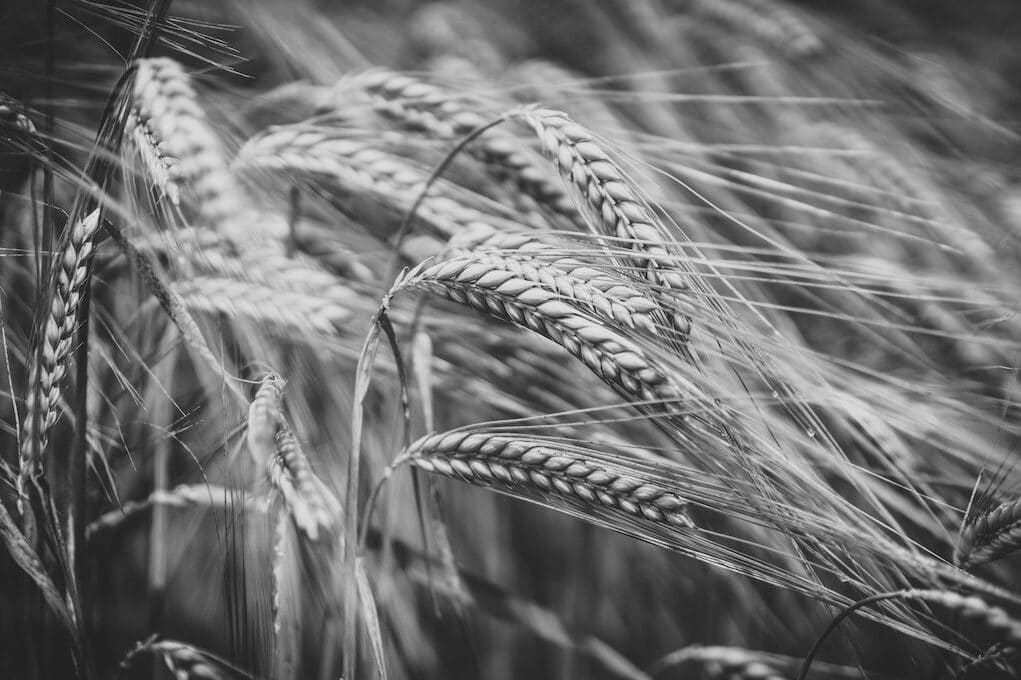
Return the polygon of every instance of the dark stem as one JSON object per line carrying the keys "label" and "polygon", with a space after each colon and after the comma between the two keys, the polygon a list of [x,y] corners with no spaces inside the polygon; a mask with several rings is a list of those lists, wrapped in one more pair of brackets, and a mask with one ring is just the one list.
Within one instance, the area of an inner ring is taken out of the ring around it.
{"label": "dark stem", "polygon": [[[44,96],[46,100],[45,129],[46,144],[45,151],[46,162],[43,171],[43,230],[42,243],[47,252],[51,252],[54,236],[54,223],[53,208],[55,201],[53,182],[54,153],[53,144],[55,137],[55,102],[53,94],[53,85],[55,77],[56,49],[56,0],[48,0],[46,8],[46,22],[47,44],[45,63]],[[50,267],[45,267],[40,279],[40,283],[47,280],[46,276]]]}
{"label": "dark stem", "polygon": [[[87,417],[88,365],[92,270],[92,258],[86,263],[87,273],[77,314],[78,342],[75,357],[76,374],[74,403],[75,427],[74,443],[67,464],[67,484],[66,527],[62,527],[69,542],[67,553],[68,587],[75,610],[82,646],[81,671],[86,680],[98,678],[88,634],[87,603],[82,601],[82,560],[77,559],[76,550],[85,544],[84,536],[87,474]],[[98,153],[93,151],[85,176],[95,181],[101,193],[105,193],[112,182],[114,173],[114,158],[120,148],[127,108],[118,106],[118,101],[128,80],[123,74],[105,107],[97,143]],[[171,0],[152,0],[143,24],[129,54],[129,63],[148,53],[158,36],[159,26],[169,10]],[[98,220],[103,220],[101,195],[83,200],[72,214],[72,219],[80,219],[95,205],[99,210]],[[49,6],[55,23],[55,0],[50,0]],[[68,224],[68,235],[75,224]]]}
{"label": "dark stem", "polygon": [[830,623],[813,645],[805,659],[798,676],[797,680],[805,680],[815,657],[830,634],[834,632],[841,622],[859,609],[881,601],[904,597],[910,591],[904,590],[882,593],[862,599],[848,606],[839,613]]}
{"label": "dark stem", "polygon": [[286,253],[288,257],[292,257],[298,248],[298,226],[301,216],[301,195],[298,185],[293,185],[289,191],[289,212],[288,219],[289,237],[286,246]]}

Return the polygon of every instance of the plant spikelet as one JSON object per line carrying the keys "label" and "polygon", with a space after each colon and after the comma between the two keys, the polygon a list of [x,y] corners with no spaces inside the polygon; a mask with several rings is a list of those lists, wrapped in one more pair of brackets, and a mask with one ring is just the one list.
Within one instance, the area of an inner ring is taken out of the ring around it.
{"label": "plant spikelet", "polygon": [[38,354],[33,353],[28,373],[27,412],[20,438],[20,468],[18,478],[19,497],[24,495],[25,482],[38,472],[39,458],[46,447],[49,431],[57,422],[59,415],[58,405],[73,345],[78,312],[94,254],[94,240],[99,224],[98,209],[75,223],[69,230],[65,248],[54,268],[54,280],[51,287],[49,312],[45,319]]}
{"label": "plant spikelet", "polygon": [[642,478],[639,472],[623,473],[606,465],[581,458],[573,451],[540,441],[530,440],[527,436],[460,431],[426,436],[411,446],[408,455],[411,463],[418,467],[473,484],[511,490],[513,494],[527,496],[556,496],[577,504],[609,509],[651,522],[686,528],[693,526],[685,510],[687,503],[672,492]]}

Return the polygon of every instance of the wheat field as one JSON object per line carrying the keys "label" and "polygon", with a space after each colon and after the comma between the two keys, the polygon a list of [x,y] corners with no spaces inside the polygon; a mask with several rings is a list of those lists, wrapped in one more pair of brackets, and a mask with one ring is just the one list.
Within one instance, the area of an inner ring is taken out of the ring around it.
{"label": "wheat field", "polygon": [[689,678],[744,680],[875,678],[1015,678],[1021,667],[1021,504],[1019,374],[1021,367],[1020,9],[1006,1],[813,3],[790,0],[484,0],[477,2],[257,0],[7,0],[0,12],[0,678],[34,679]]}

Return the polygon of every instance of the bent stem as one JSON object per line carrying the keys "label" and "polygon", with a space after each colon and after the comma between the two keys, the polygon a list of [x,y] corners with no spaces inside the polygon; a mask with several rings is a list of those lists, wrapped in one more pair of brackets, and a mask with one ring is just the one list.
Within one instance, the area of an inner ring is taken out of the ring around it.
{"label": "bent stem", "polygon": [[868,597],[853,603],[842,610],[830,623],[813,645],[802,664],[797,680],[805,680],[815,657],[827,639],[845,619],[858,610],[881,601],[896,599],[903,597],[908,594],[910,590],[899,590],[897,591],[887,592]]}

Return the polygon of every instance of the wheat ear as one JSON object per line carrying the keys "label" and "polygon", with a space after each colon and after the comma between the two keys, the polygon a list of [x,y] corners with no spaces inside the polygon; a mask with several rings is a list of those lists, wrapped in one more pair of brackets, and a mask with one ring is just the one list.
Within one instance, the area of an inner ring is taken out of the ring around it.
{"label": "wheat ear", "polygon": [[339,521],[341,510],[338,502],[315,475],[295,435],[284,421],[275,435],[277,452],[270,462],[268,473],[271,483],[280,494],[296,526],[312,541],[317,541],[321,531],[328,531]]}
{"label": "wheat ear", "polygon": [[944,607],[958,614],[963,618],[980,626],[998,637],[1000,641],[1013,645],[1021,645],[1021,622],[1008,615],[1006,611],[999,607],[991,605],[979,597],[963,595],[957,592],[931,589],[910,589],[903,592],[903,599],[920,601]]}
{"label": "wheat ear", "polygon": [[[161,177],[165,169],[167,186],[161,187],[166,193],[177,192],[170,186],[178,183],[187,188],[195,198],[199,220],[203,226],[217,229],[226,235],[238,240],[251,235],[239,218],[248,214],[246,201],[239,185],[228,167],[220,139],[209,123],[187,75],[176,61],[167,57],[137,60],[132,101],[133,130],[132,138],[136,143],[141,141],[149,146],[139,149],[144,159],[148,155],[157,166]],[[153,154],[159,156],[154,162]]]}
{"label": "wheat ear", "polygon": [[49,431],[56,423],[59,417],[58,405],[63,381],[67,374],[68,362],[74,340],[77,316],[94,253],[94,238],[99,226],[99,213],[97,209],[74,224],[69,231],[66,244],[54,269],[54,278],[50,288],[50,306],[37,352],[33,351],[29,359],[28,384],[26,403],[27,415],[23,422],[20,440],[19,471],[16,484],[19,498],[24,498],[26,482],[37,473],[40,458],[47,444]]}
{"label": "wheat ear", "polygon": [[115,528],[142,512],[157,506],[162,506],[183,508],[192,507],[200,508],[207,507],[222,508],[229,492],[225,487],[213,486],[206,484],[184,484],[169,490],[156,490],[143,500],[125,502],[119,507],[103,514],[88,524],[85,531],[87,540],[92,540],[94,536]]}
{"label": "wheat ear", "polygon": [[495,434],[465,431],[455,431],[427,436],[412,444],[407,453],[411,465],[476,485],[505,489],[513,495],[542,499],[554,496],[571,504],[610,510],[653,522],[688,528],[693,526],[685,511],[687,503],[675,494],[653,482],[643,479],[639,471],[614,468],[605,463],[588,460],[572,449],[522,435]]}
{"label": "wheat ear", "polygon": [[293,293],[304,293],[335,301],[351,301],[353,296],[352,288],[346,281],[320,265],[317,259],[298,253],[288,254],[280,244],[275,242],[262,242],[233,251],[222,239],[204,242],[196,239],[179,249],[163,244],[157,245],[155,249],[169,258],[174,255],[177,279],[185,279],[203,275],[247,281],[278,288],[282,291]]}
{"label": "wheat ear", "polygon": [[[234,168],[241,172],[259,169],[308,174],[332,180],[331,188],[354,198],[340,205],[353,217],[370,225],[379,218],[379,206],[385,207],[390,214],[386,224],[395,227],[426,184],[426,174],[400,157],[375,148],[363,141],[355,140],[303,125],[277,127],[244,143],[234,161]],[[416,217],[438,233],[449,238],[477,222],[499,222],[498,218],[472,208],[449,194],[452,188],[440,182],[424,199],[416,211]],[[374,205],[364,208],[366,195],[373,200]]]}
{"label": "wheat ear", "polygon": [[[659,222],[618,167],[589,131],[561,112],[548,110],[526,111],[522,116],[539,138],[566,182],[575,187],[594,214],[602,231],[625,242],[633,253],[625,263],[635,267],[649,281],[666,290],[686,292],[691,290],[690,282],[678,265],[678,257],[668,245],[669,239]],[[683,335],[690,333],[691,315],[686,302],[674,295],[671,303],[683,310],[675,316],[677,329]]]}
{"label": "wheat ear", "polygon": [[160,657],[170,672],[176,680],[225,680],[228,676],[222,671],[219,663],[213,663],[216,657],[204,652],[189,644],[170,640],[148,641],[139,645],[121,662],[120,667],[122,672],[128,668],[135,657],[139,654],[147,651]]}
{"label": "wheat ear", "polygon": [[978,514],[965,523],[954,554],[954,563],[965,569],[996,560],[1016,551],[1021,545],[1021,499],[1002,503],[984,512]]}
{"label": "wheat ear", "polygon": [[316,476],[296,436],[289,426],[283,413],[283,380],[276,374],[272,373],[264,377],[250,406],[247,436],[249,451],[259,469],[264,470],[272,488],[279,494],[296,527],[310,540],[317,541],[321,531],[327,531],[338,520],[340,505]]}
{"label": "wheat ear", "polygon": [[[448,246],[454,255],[473,255],[481,259],[495,257],[525,278],[542,284],[580,302],[590,310],[619,321],[630,327],[655,332],[668,328],[667,317],[658,303],[632,283],[580,259],[575,255],[577,247],[559,246],[544,239],[548,237],[538,233],[510,233],[498,231],[486,224],[474,224],[471,228],[451,239]],[[580,280],[586,289],[593,289],[596,300],[588,299],[569,287],[560,290],[561,278],[565,284]],[[622,314],[621,305],[627,312]]]}
{"label": "wheat ear", "polygon": [[278,288],[271,285],[223,277],[202,276],[172,284],[172,288],[187,309],[212,314],[222,314],[264,324],[275,330],[288,330],[311,331],[320,336],[333,337],[342,332],[353,315],[352,310],[328,298],[301,292]]}
{"label": "wheat ear", "polygon": [[249,453],[252,457],[257,469],[265,469],[276,452],[275,436],[278,429],[283,422],[283,399],[284,381],[277,373],[268,373],[262,380],[258,389],[249,406],[246,436]]}
{"label": "wheat ear", "polygon": [[[448,90],[413,77],[382,70],[377,70],[361,74],[341,84],[330,99],[340,96],[354,88],[365,93],[375,111],[409,129],[422,132],[444,139],[461,138],[490,123],[492,118],[469,109]],[[576,226],[585,226],[570,198],[548,174],[543,166],[522,150],[522,144],[513,136],[497,130],[489,130],[465,149],[468,154],[485,164],[495,179],[511,181],[517,190]],[[333,108],[333,101],[327,101],[325,109]]]}
{"label": "wheat ear", "polygon": [[522,117],[533,129],[566,182],[575,187],[594,213],[605,232],[627,242],[635,252],[633,260],[654,283],[681,290],[689,288],[688,283],[672,263],[674,257],[663,243],[664,237],[657,220],[611,158],[586,128],[574,122],[565,113],[549,110],[526,111]]}
{"label": "wheat ear", "polygon": [[460,256],[480,266],[485,266],[495,271],[505,271],[557,293],[560,298],[593,315],[616,323],[628,328],[639,329],[652,333],[657,329],[653,314],[660,308],[649,297],[634,287],[581,263],[562,269],[551,266],[544,260],[520,254],[515,255],[501,252],[474,252]]}
{"label": "wheat ear", "polygon": [[763,655],[741,648],[716,646],[690,645],[663,657],[649,667],[648,672],[650,676],[657,676],[669,668],[688,662],[697,662],[705,667],[708,676],[714,678],[719,677],[731,680],[785,680],[786,677],[763,661]]}
{"label": "wheat ear", "polygon": [[140,121],[138,109],[129,112],[125,127],[125,135],[138,155],[153,187],[159,191],[161,197],[165,197],[175,206],[180,206],[180,186],[176,178],[177,174],[176,159],[168,153],[167,146],[160,138],[148,121]]}
{"label": "wheat ear", "polygon": [[795,58],[809,57],[822,51],[823,43],[819,36],[799,17],[791,10],[775,0],[695,0],[696,8],[702,14],[756,36],[763,42]]}
{"label": "wheat ear", "polygon": [[1015,620],[1002,608],[989,604],[977,596],[967,596],[953,591],[930,589],[906,589],[872,595],[843,608],[833,619],[816,641],[804,659],[797,680],[806,680],[813,661],[825,642],[843,620],[864,607],[891,600],[919,601],[944,607],[956,613],[962,618],[980,626],[999,638],[1000,642],[1014,646],[1021,644],[1021,621]]}
{"label": "wheat ear", "polygon": [[0,124],[6,126],[10,125],[32,136],[36,135],[37,131],[30,117],[27,115],[25,107],[17,100],[5,94],[0,93]]}
{"label": "wheat ear", "polygon": [[[684,392],[674,378],[653,361],[640,346],[620,333],[606,326],[593,316],[564,301],[558,293],[532,281],[523,278],[511,271],[495,269],[489,264],[468,258],[455,259],[419,269],[401,285],[422,287],[434,293],[534,331],[554,341],[580,360],[606,382],[627,396],[645,401],[678,400]],[[695,386],[688,385],[689,396],[697,393]]]}

